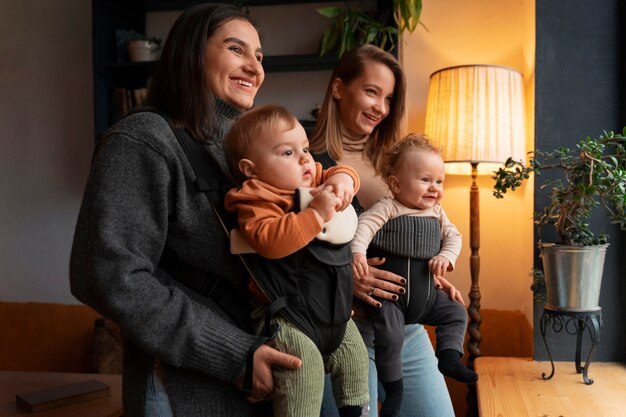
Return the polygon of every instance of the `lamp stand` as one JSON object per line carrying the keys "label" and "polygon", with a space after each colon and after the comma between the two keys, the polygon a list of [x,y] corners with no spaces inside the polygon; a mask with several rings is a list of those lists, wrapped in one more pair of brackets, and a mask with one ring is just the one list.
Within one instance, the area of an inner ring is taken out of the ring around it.
{"label": "lamp stand", "polygon": [[471,253],[470,260],[471,288],[469,293],[470,303],[468,309],[469,321],[468,326],[469,340],[467,346],[469,352],[468,365],[470,369],[474,370],[474,359],[481,356],[479,345],[481,341],[481,335],[479,329],[482,320],[480,314],[480,302],[479,275],[480,259],[479,255],[480,239],[480,221],[479,198],[479,190],[477,184],[477,172],[478,162],[471,162],[472,169],[471,173],[472,183],[470,190],[470,243]]}
{"label": "lamp stand", "polygon": [[[479,190],[477,184],[477,172],[478,162],[471,162],[471,172],[472,184],[470,190],[470,245],[471,251],[470,262],[471,286],[469,294],[470,302],[468,309],[469,321],[468,326],[469,340],[467,345],[467,349],[469,353],[467,364],[469,369],[474,370],[474,360],[481,355],[479,348],[481,337],[479,329],[482,320],[480,314],[480,304],[479,275],[480,259],[479,255],[480,239],[480,222],[479,199]],[[477,417],[478,415],[476,384],[469,385],[466,400],[468,406],[467,417]]]}

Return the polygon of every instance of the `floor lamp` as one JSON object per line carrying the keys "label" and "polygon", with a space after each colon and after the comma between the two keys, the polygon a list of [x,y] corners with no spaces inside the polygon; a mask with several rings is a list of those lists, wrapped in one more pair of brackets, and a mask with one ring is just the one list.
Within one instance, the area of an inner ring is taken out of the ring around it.
{"label": "floor lamp", "polygon": [[[430,78],[426,115],[425,132],[442,150],[447,173],[465,173],[470,166],[472,182],[470,190],[470,262],[471,288],[469,294],[470,303],[468,309],[469,318],[468,367],[474,369],[474,359],[479,356],[481,338],[479,327],[481,323],[480,308],[479,269],[480,263],[479,252],[480,238],[479,191],[476,180],[479,172],[490,173],[510,156],[520,160],[524,159],[525,151],[524,95],[522,74],[512,68],[488,65],[465,65],[441,69],[433,73]],[[457,163],[464,163],[465,170],[459,171]]]}

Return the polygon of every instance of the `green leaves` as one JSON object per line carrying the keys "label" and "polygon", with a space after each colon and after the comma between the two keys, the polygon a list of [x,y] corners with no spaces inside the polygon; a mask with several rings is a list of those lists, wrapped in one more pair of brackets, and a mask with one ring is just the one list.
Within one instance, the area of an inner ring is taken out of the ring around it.
{"label": "green leaves", "polygon": [[508,190],[515,191],[516,188],[522,185],[523,181],[529,178],[529,174],[534,171],[534,167],[532,165],[526,166],[519,162],[509,157],[505,163],[504,168],[500,168],[493,173],[496,174],[492,177],[495,181],[493,195],[497,198],[503,198]]}
{"label": "green leaves", "polygon": [[608,237],[602,233],[597,236],[591,231],[589,221],[595,208],[603,207],[611,223],[618,224],[622,230],[626,230],[626,126],[621,134],[606,132],[596,139],[587,137],[579,142],[574,150],[559,148],[551,152],[544,152],[536,150],[526,166],[509,158],[504,167],[495,172],[493,193],[496,198],[501,198],[509,190],[513,191],[528,179],[530,172],[539,175],[542,170],[559,170],[562,178],[546,181],[538,189],[546,191],[549,199],[547,206],[534,215],[537,226],[552,225],[556,228],[562,244],[587,246],[594,244],[605,243]]}
{"label": "green leaves", "polygon": [[387,51],[395,50],[395,41],[399,32],[406,30],[413,32],[419,22],[422,6],[421,0],[393,0],[393,14],[397,27],[388,25],[385,13],[378,15],[372,12],[366,12],[358,9],[352,10],[346,1],[346,9],[331,6],[316,9],[319,14],[331,19],[331,22],[323,34],[320,45],[320,56],[333,52],[340,56],[354,47],[365,44],[373,44]]}
{"label": "green leaves", "polygon": [[[334,19],[331,24],[323,34],[320,49],[320,56],[338,49],[338,44],[340,43],[340,39],[343,35],[343,19]],[[342,9],[335,7],[328,7],[317,9],[318,13],[330,18],[334,18],[342,12]]]}
{"label": "green leaves", "polygon": [[413,33],[419,22],[422,8],[422,4],[421,0],[394,0],[393,3],[394,15],[394,19],[401,34],[405,30],[409,30],[409,33]]}
{"label": "green leaves", "polygon": [[324,8],[319,8],[318,7],[317,12],[322,15],[329,18],[333,18],[337,16],[343,12],[343,9],[342,9],[338,7],[322,7]]}

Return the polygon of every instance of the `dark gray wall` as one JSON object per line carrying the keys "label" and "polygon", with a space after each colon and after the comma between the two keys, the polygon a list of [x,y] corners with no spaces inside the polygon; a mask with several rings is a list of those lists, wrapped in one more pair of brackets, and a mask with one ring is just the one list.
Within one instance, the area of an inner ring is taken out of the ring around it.
{"label": "dark gray wall", "polygon": [[[604,130],[621,131],[626,122],[624,110],[624,80],[626,73],[624,66],[624,31],[621,22],[625,16],[621,0],[604,0],[593,2],[586,0],[571,0],[567,1],[536,1],[536,118],[535,131],[537,148],[549,150],[562,146],[572,147],[578,141],[587,136],[597,136]],[[626,274],[624,263],[626,256],[626,234],[599,217],[592,221],[610,235],[610,246],[606,257],[600,302],[603,312],[604,325],[599,346],[594,353],[593,360],[602,361],[624,361],[626,357],[626,307]],[[563,332],[555,335],[549,331],[548,345],[555,360],[574,360],[576,337]],[[544,361],[547,357],[538,323],[543,311],[541,305],[535,305],[535,358]],[[548,199],[538,188],[535,192],[535,211],[544,206]],[[583,346],[589,346],[587,335]],[[536,266],[541,261],[535,256]],[[594,376],[592,367],[589,375]]]}

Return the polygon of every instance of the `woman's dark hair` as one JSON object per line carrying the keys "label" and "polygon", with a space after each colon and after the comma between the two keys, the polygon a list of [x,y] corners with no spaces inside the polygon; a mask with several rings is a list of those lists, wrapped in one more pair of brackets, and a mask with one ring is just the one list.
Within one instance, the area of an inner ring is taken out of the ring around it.
{"label": "woman's dark hair", "polygon": [[237,19],[248,21],[258,30],[257,25],[242,11],[231,5],[219,4],[201,4],[185,10],[176,21],[170,31],[163,49],[158,67],[150,86],[146,104],[168,113],[176,126],[185,127],[197,141],[209,141],[216,122],[215,97],[209,89],[205,80],[205,52],[207,41],[222,24]]}

